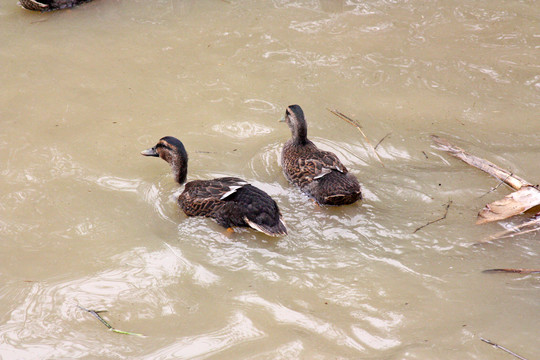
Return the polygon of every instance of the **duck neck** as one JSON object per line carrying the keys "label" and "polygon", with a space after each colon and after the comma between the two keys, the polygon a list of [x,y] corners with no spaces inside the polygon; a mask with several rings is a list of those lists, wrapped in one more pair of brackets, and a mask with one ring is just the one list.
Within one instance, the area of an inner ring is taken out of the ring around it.
{"label": "duck neck", "polygon": [[304,118],[298,118],[294,127],[292,132],[293,138],[295,143],[302,144],[306,144],[308,140],[307,139],[307,124]]}
{"label": "duck neck", "polygon": [[181,149],[180,153],[173,155],[170,163],[173,174],[175,179],[179,184],[183,184],[186,180],[187,176],[188,164],[188,158],[187,154],[185,150]]}

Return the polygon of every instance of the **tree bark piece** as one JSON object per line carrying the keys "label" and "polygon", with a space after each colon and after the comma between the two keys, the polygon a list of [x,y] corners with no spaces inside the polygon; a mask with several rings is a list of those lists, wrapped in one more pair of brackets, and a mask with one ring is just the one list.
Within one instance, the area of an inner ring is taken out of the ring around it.
{"label": "tree bark piece", "polygon": [[452,144],[447,140],[432,134],[431,139],[438,145],[437,149],[448,152],[451,155],[463,161],[468,164],[477,168],[493,176],[516,190],[520,190],[523,186],[532,185],[530,183],[507,170],[501,168],[487,160],[478,157],[468,153],[464,150]]}
{"label": "tree bark piece", "polygon": [[540,204],[540,191],[535,187],[528,185],[508,195],[501,199],[486,205],[479,213],[477,219],[476,224],[482,224],[494,221],[502,220],[524,212],[527,210]]}
{"label": "tree bark piece", "polygon": [[452,144],[447,140],[432,134],[432,139],[436,144],[438,149],[446,152],[470,165],[475,167],[493,176],[516,190],[502,199],[486,205],[479,213],[477,219],[476,224],[482,224],[505,219],[523,212],[540,204],[540,189],[527,181],[515,175],[509,171],[501,168],[487,160],[475,156]]}

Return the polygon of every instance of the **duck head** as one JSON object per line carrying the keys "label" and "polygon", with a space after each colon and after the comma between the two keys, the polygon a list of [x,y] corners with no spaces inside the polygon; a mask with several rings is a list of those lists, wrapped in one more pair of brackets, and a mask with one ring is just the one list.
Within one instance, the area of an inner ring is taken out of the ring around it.
{"label": "duck head", "polygon": [[306,121],[304,117],[304,113],[299,105],[289,105],[286,110],[285,115],[282,121],[286,122],[291,130],[293,139],[300,143],[305,143],[307,140],[307,125]]}
{"label": "duck head", "polygon": [[153,147],[141,152],[143,156],[159,157],[166,161],[170,166],[177,182],[181,184],[186,181],[187,172],[188,155],[181,141],[174,137],[170,136],[167,136],[160,139],[158,143]]}

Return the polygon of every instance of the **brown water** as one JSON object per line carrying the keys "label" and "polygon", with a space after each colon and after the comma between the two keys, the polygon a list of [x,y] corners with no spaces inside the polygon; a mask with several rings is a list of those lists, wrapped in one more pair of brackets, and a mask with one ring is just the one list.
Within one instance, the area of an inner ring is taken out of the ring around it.
{"label": "brown water", "polygon": [[[432,148],[429,135],[435,133],[534,182],[540,181],[538,154],[540,150],[540,9],[536,1],[376,1],[97,0],[72,10],[41,14],[20,9],[13,0],[0,0],[0,117],[2,125],[0,136],[0,359],[114,358],[129,359],[508,359],[512,356],[479,340],[486,337],[531,360],[540,356],[540,276],[531,275],[484,274],[481,270],[498,267],[539,268],[539,233],[474,247],[474,242],[532,216],[532,212],[513,220],[475,227],[475,215],[483,205],[511,193],[504,185],[485,195],[498,181]],[[165,162],[138,155],[165,134],[181,138],[190,154],[189,180],[228,175],[243,177],[268,192],[278,202],[289,228],[289,236],[275,240],[246,229],[230,235],[210,219],[184,217],[174,201],[179,191]],[[285,181],[278,163],[281,146],[291,135],[286,125],[277,122],[287,105],[299,103],[307,115],[310,138],[323,148],[335,151],[363,185],[365,200],[342,208],[319,208]],[[326,108],[336,108],[359,121],[373,145],[390,133],[377,148],[383,167],[355,128],[331,114]],[[102,314],[115,328],[145,334],[144,338],[113,333],[77,305],[108,312]],[[442,216],[449,199],[452,203],[447,218],[413,233],[416,228]]]}

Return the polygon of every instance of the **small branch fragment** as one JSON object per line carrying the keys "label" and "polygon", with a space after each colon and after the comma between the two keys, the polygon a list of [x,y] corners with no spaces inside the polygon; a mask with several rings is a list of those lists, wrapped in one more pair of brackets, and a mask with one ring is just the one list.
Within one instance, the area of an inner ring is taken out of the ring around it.
{"label": "small branch fragment", "polygon": [[449,208],[452,203],[452,201],[449,201],[446,205],[445,212],[443,216],[442,217],[435,220],[429,222],[424,225],[417,228],[415,230],[413,233],[413,234],[425,227],[432,224],[445,219],[448,213]]}
{"label": "small branch fragment", "polygon": [[102,323],[110,330],[117,333],[122,334],[129,335],[133,335],[137,336],[144,337],[144,335],[137,333],[130,332],[119,330],[114,328],[98,314],[105,311],[98,311],[87,309],[79,305],[77,305],[79,308],[91,314],[95,317]]}
{"label": "small branch fragment", "polygon": [[532,220],[506,230],[497,233],[485,239],[481,240],[476,244],[479,244],[489,242],[494,240],[506,238],[531,232],[540,231],[540,213]]}
{"label": "small branch fragment", "polygon": [[513,174],[509,171],[501,168],[487,160],[477,157],[466,152],[462,149],[452,144],[447,140],[432,134],[431,139],[438,145],[437,149],[448,152],[453,156],[493,176],[516,190],[520,190],[523,186],[532,185],[525,180]]}
{"label": "small branch fragment", "polygon": [[[501,185],[505,183],[505,182],[508,178],[508,177],[503,180],[499,181],[499,183],[494,187],[493,187],[487,192],[484,195],[480,196],[480,198],[485,196],[498,189]],[[512,174],[508,176],[512,176],[514,174]]]}
{"label": "small branch fragment", "polygon": [[390,135],[393,133],[391,132],[387,134],[375,145],[374,150],[376,150],[379,145]]}
{"label": "small branch fragment", "polygon": [[508,353],[521,360],[527,360],[527,359],[515,353],[510,350],[491,341],[483,338],[480,338],[481,340],[482,341],[493,346],[502,350]]}
{"label": "small branch fragment", "polygon": [[330,112],[340,118],[346,121],[356,127],[360,132],[364,138],[366,142],[372,150],[374,154],[377,159],[381,164],[384,168],[384,164],[382,162],[375,149],[371,144],[369,140],[363,131],[361,125],[355,120],[345,115],[339,111],[335,109],[334,110],[328,109],[326,109]]}
{"label": "small branch fragment", "polygon": [[540,269],[524,269],[504,268],[498,268],[494,269],[488,269],[481,272],[486,273],[493,273],[497,272],[510,273],[531,274],[540,273]]}

